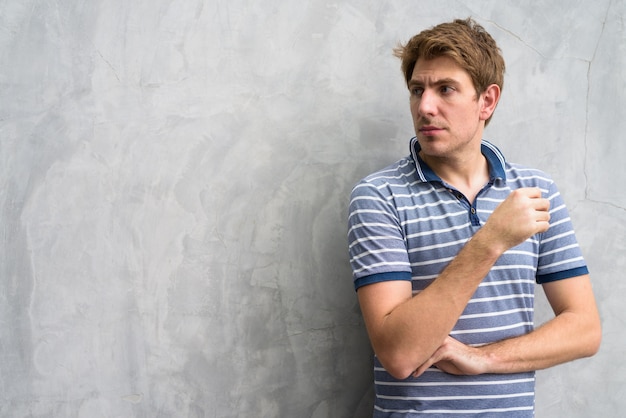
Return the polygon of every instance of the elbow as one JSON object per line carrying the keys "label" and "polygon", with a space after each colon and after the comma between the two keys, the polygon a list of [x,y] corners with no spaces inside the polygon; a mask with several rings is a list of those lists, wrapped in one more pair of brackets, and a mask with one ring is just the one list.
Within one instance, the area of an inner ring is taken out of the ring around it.
{"label": "elbow", "polygon": [[590,357],[595,355],[599,350],[601,345],[602,337],[602,328],[599,320],[598,322],[589,333],[587,339],[586,350],[584,354],[585,357]]}
{"label": "elbow", "polygon": [[399,380],[405,380],[409,378],[413,373],[415,370],[398,367],[399,368],[389,368],[385,367],[385,369],[394,379]]}
{"label": "elbow", "polygon": [[427,347],[417,346],[414,344],[409,347],[396,344],[391,344],[387,343],[374,346],[374,351],[378,360],[388,374],[389,373],[394,379],[401,380],[405,380],[410,377],[423,365],[429,360],[438,346],[431,351]]}
{"label": "elbow", "polygon": [[377,354],[378,359],[386,371],[394,378],[398,380],[404,380],[410,377],[414,373],[417,368],[415,365],[407,361],[405,356],[381,355]]}
{"label": "elbow", "polygon": [[598,317],[597,319],[588,323],[585,329],[581,330],[576,339],[578,343],[578,358],[585,358],[594,356],[600,349],[602,338],[602,329],[600,321]]}
{"label": "elbow", "polygon": [[415,369],[413,369],[402,367],[390,367],[386,366],[382,365],[390,376],[391,375],[394,379],[399,380],[405,380],[407,379],[414,373]]}

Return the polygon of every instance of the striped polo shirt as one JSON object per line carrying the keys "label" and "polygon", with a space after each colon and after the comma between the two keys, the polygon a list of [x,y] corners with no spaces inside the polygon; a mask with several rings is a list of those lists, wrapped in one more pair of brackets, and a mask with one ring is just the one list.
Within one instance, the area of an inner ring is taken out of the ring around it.
{"label": "striped polo shirt", "polygon": [[[521,244],[508,250],[500,257],[479,286],[452,331],[451,336],[466,344],[477,346],[525,334],[533,330],[534,285],[579,276],[588,272],[574,233],[568,212],[554,182],[543,172],[506,162],[500,151],[488,141],[482,141],[481,149],[489,165],[490,181],[478,194],[474,202],[468,201],[463,194],[437,176],[418,155],[420,147],[415,137],[411,141],[411,154],[388,167],[366,177],[353,188],[349,209],[349,250],[355,288],[386,280],[411,280],[414,295],[427,287],[456,255],[512,190],[524,187],[538,187],[550,203],[550,228],[546,232],[534,235]],[[532,417],[534,409],[534,372],[500,375],[454,376],[430,367],[422,376],[399,381],[388,374],[375,356],[374,369],[376,392],[375,417],[448,416],[466,416],[476,414],[504,417]]]}

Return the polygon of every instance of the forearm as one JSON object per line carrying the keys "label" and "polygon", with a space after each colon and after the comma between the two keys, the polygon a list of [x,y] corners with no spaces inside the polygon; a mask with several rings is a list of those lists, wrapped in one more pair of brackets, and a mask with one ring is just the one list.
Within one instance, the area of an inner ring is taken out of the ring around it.
{"label": "forearm", "polygon": [[601,336],[601,332],[598,318],[595,314],[585,315],[574,312],[563,312],[531,333],[518,337],[481,347],[479,349],[486,361],[484,373],[515,373],[543,369],[584,357],[589,357],[596,353],[599,347]]}
{"label": "forearm", "polygon": [[453,328],[479,284],[487,274],[501,253],[489,244],[489,237],[480,233],[470,240],[431,285],[413,297],[398,305],[384,316],[382,326],[370,327],[379,331],[374,335],[370,335],[375,351],[380,361],[392,375],[402,378],[408,376],[434,353]]}

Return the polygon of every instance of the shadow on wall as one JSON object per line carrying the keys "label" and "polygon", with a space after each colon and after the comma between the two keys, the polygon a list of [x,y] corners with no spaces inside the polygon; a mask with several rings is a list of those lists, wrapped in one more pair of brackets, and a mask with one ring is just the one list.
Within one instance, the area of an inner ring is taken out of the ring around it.
{"label": "shadow on wall", "polygon": [[371,418],[373,413],[374,402],[375,396],[374,385],[372,384],[364,395],[359,404],[352,418]]}

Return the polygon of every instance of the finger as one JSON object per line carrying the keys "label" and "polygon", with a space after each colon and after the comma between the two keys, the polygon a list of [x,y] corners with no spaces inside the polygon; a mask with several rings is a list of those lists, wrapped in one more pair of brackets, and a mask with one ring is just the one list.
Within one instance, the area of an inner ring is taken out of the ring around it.
{"label": "finger", "polygon": [[537,218],[536,218],[538,222],[549,222],[550,220],[550,216],[549,212],[548,212],[540,211],[542,212],[537,212]]}
{"label": "finger", "polygon": [[538,224],[542,224],[539,227],[542,233],[549,228],[549,223],[551,216],[549,210],[549,202],[545,203],[545,208],[543,207],[536,209],[534,214],[535,220]]}
{"label": "finger", "polygon": [[550,202],[548,199],[544,198],[537,198],[533,200],[533,205],[536,210],[543,211],[549,211],[550,207]]}
{"label": "finger", "polygon": [[415,378],[419,377],[421,375],[430,367],[435,363],[434,359],[434,355],[424,363],[413,372],[412,376]]}
{"label": "finger", "polygon": [[537,187],[523,187],[525,188],[516,189],[511,192],[514,193],[518,193],[523,195],[529,198],[533,198],[533,199],[542,197],[541,189]]}
{"label": "finger", "polygon": [[546,232],[549,229],[550,225],[549,221],[538,221],[537,224],[537,232],[540,233]]}
{"label": "finger", "polygon": [[447,361],[442,360],[442,361],[436,363],[433,365],[442,371],[443,371],[449,374],[459,375],[463,374],[462,372],[453,362]]}

